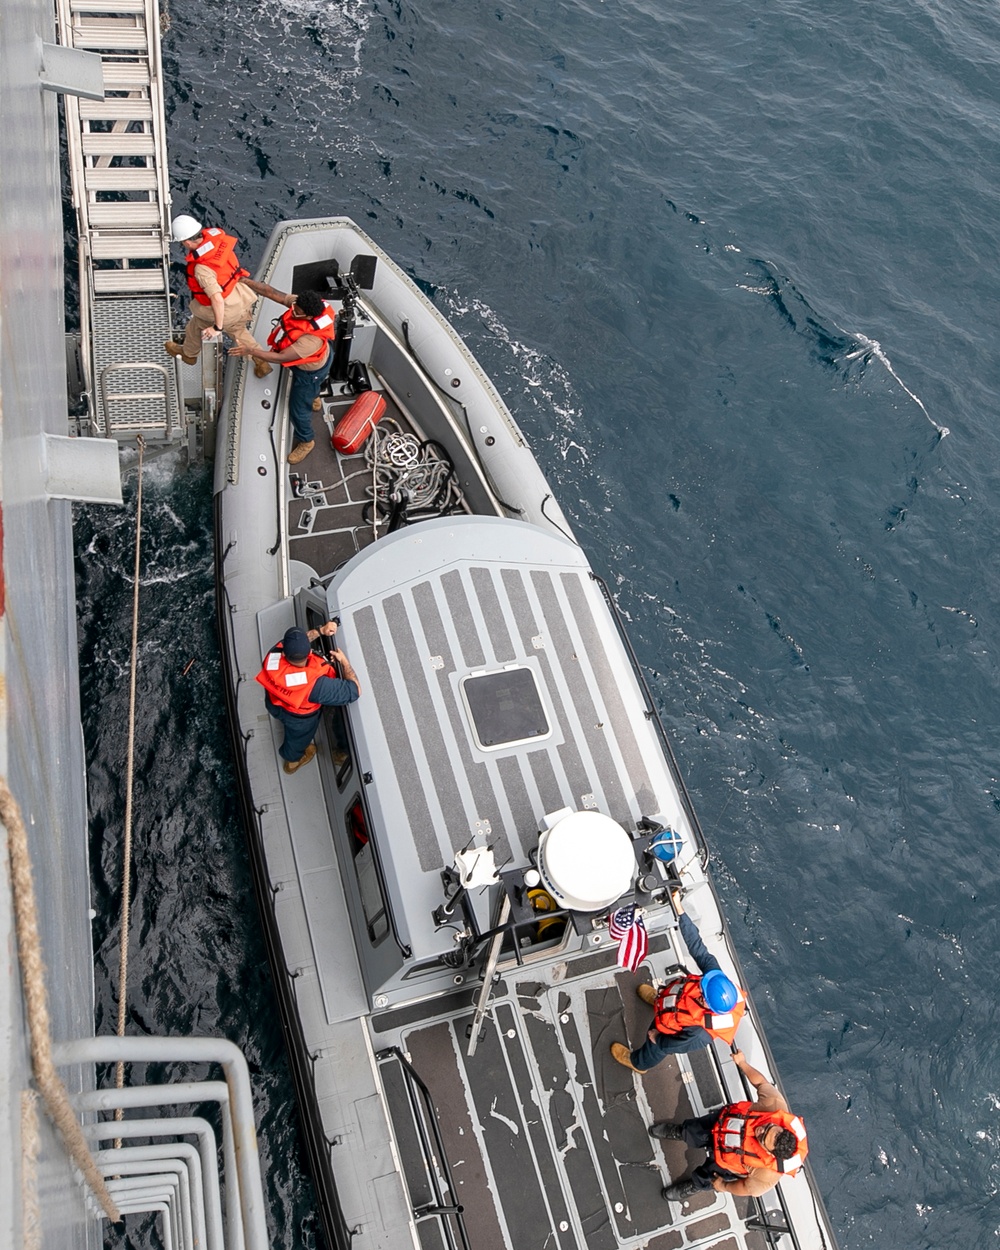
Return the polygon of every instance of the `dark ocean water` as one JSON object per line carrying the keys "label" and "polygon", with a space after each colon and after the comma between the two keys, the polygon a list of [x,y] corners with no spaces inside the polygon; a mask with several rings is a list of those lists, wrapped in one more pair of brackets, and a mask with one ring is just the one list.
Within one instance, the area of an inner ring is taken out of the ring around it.
{"label": "dark ocean water", "polygon": [[[710,841],[726,909],[788,1093],[809,1124],[813,1164],[843,1250],[995,1246],[999,1232],[1000,1051],[997,1023],[1000,670],[997,301],[1000,8],[978,0],[768,0],[679,9],[660,0],[399,3],[223,0],[211,7],[175,0],[164,50],[175,206],[238,233],[253,264],[276,219],[343,212],[357,219],[425,288],[468,340],[526,432],[597,570],[610,578],[663,711]],[[132,995],[136,1028],[222,1031],[247,1048],[254,1065],[275,1232],[316,1242],[232,788],[212,621],[209,475],[160,464],[148,471],[137,830],[140,882]],[[121,808],[131,582],[130,519],[87,513],[79,531],[84,669],[101,969],[116,976],[118,860],[107,844]],[[113,993],[102,985],[99,1023],[113,1024]]]}

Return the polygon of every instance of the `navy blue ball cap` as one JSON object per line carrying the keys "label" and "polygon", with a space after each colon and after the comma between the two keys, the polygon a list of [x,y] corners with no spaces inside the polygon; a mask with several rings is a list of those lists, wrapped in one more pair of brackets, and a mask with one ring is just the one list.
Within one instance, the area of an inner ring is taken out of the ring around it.
{"label": "navy blue ball cap", "polygon": [[298,627],[291,627],[285,633],[283,639],[283,650],[287,659],[294,663],[303,661],[308,658],[311,650],[310,643],[306,632]]}

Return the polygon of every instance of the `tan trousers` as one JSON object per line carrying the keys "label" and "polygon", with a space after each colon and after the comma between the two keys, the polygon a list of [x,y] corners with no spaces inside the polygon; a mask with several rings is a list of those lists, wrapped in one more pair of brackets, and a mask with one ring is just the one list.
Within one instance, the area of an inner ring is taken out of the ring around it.
{"label": "tan trousers", "polygon": [[[247,288],[239,283],[225,300],[225,314],[222,330],[241,346],[260,349],[260,345],[248,331],[247,326],[256,298]],[[200,354],[203,342],[202,331],[214,324],[214,314],[210,305],[204,305],[193,299],[190,305],[191,317],[186,326],[182,349],[185,356],[196,358]]]}

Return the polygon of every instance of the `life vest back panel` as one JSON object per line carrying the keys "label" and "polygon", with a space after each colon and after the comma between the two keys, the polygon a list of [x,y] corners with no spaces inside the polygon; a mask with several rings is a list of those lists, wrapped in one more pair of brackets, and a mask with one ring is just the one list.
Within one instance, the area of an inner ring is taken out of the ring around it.
{"label": "life vest back panel", "polygon": [[294,714],[305,715],[319,710],[323,705],[313,701],[308,697],[316,679],[321,676],[337,677],[336,670],[326,661],[312,651],[304,666],[291,664],[283,654],[283,644],[279,643],[267,654],[262,669],[255,679],[265,688],[273,703]]}
{"label": "life vest back panel", "polygon": [[659,1032],[669,1036],[681,1032],[684,1028],[695,1026],[703,1028],[712,1036],[731,1044],[745,1012],[745,994],[737,987],[738,998],[731,1011],[724,1013],[711,1013],[702,996],[700,977],[692,974],[676,976],[666,983],[658,993],[655,1006],[655,1026]]}
{"label": "life vest back panel", "polygon": [[204,305],[210,305],[211,301],[195,278],[195,267],[204,264],[214,272],[222,290],[223,298],[227,297],[240,279],[249,276],[249,271],[241,268],[235,254],[236,238],[226,234],[219,228],[207,228],[202,231],[200,245],[187,255],[187,282],[195,301]]}
{"label": "life vest back panel", "polygon": [[[804,1125],[800,1117],[784,1111],[753,1111],[751,1102],[740,1102],[724,1108],[712,1129],[713,1159],[718,1166],[738,1175],[747,1176],[754,1169],[763,1169],[793,1176],[801,1167],[809,1150]],[[798,1144],[795,1155],[787,1159],[777,1160],[763,1145],[757,1137],[757,1130],[775,1125],[787,1129],[795,1135]]]}
{"label": "life vest back panel", "polygon": [[320,349],[306,357],[282,362],[283,367],[295,367],[322,361],[327,353],[328,345],[335,337],[335,322],[336,314],[332,305],[325,303],[323,311],[316,318],[296,317],[290,308],[278,319],[268,339],[268,345],[271,350],[280,353],[299,339],[306,335],[317,336],[323,340]]}

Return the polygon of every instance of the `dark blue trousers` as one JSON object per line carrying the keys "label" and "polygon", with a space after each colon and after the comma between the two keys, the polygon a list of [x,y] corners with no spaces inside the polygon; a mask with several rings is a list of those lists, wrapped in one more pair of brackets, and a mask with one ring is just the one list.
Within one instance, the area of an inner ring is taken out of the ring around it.
{"label": "dark blue trousers", "polygon": [[[637,1049],[631,1052],[631,1061],[634,1067],[644,1072],[659,1064],[668,1054],[677,1053],[676,1048],[664,1049],[656,1042],[649,1040],[648,1035],[645,1043]],[[668,1037],[661,1035],[666,1043]]]}
{"label": "dark blue trousers", "polygon": [[[312,404],[319,394],[328,371],[325,366],[315,371],[307,371],[294,366],[290,370],[292,376],[289,403],[289,417],[296,439],[301,442],[313,441],[313,417]],[[329,364],[329,351],[327,361]]]}
{"label": "dark blue trousers", "polygon": [[702,1117],[691,1118],[683,1121],[681,1126],[684,1141],[691,1147],[705,1149],[709,1152],[709,1158],[692,1172],[690,1179],[699,1190],[711,1189],[713,1178],[720,1177],[725,1180],[746,1179],[718,1166],[712,1157],[712,1130],[721,1113],[720,1109]]}
{"label": "dark blue trousers", "polygon": [[284,739],[279,751],[281,758],[291,763],[301,759],[307,748],[312,742],[320,722],[321,710],[303,715],[294,714],[274,704],[269,698],[265,697],[265,705],[270,715],[281,722],[284,727]]}

